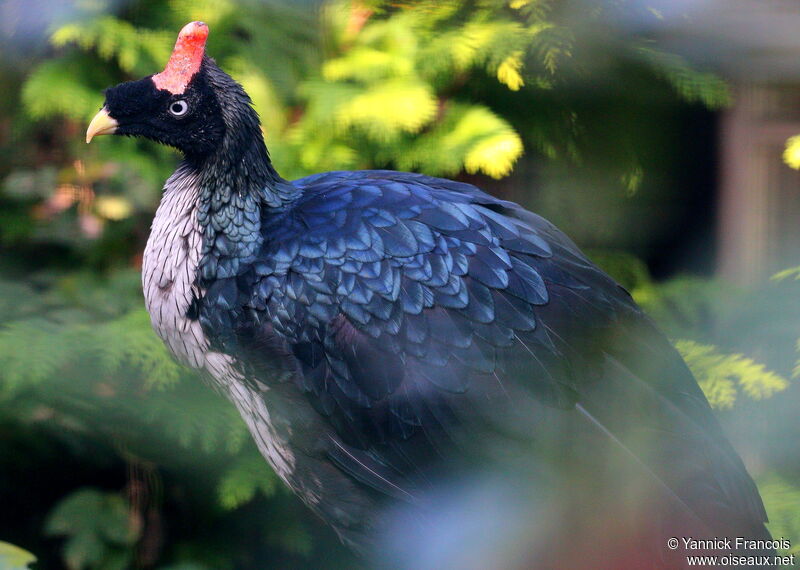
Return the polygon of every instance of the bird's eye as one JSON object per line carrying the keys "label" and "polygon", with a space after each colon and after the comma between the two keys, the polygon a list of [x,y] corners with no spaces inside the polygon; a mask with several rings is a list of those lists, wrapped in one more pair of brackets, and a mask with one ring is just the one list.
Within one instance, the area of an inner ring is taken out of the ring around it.
{"label": "bird's eye", "polygon": [[189,107],[186,101],[182,100],[178,100],[173,102],[169,105],[169,111],[173,116],[179,117],[185,115],[188,111]]}

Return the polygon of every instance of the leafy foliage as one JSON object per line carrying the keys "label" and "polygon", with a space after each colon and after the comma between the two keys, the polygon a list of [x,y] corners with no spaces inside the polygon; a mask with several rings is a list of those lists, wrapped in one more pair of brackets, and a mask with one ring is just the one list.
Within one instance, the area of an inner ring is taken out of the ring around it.
{"label": "leafy foliage", "polygon": [[[305,20],[304,12],[268,4],[267,10],[230,2],[193,4],[175,0],[164,2],[160,28],[144,28],[102,11],[83,10],[76,20],[56,28],[49,41],[57,48],[77,47],[34,68],[23,89],[23,102],[33,118],[62,115],[85,121],[100,104],[100,90],[115,79],[101,72],[115,63],[120,79],[146,75],[160,68],[166,58],[177,26],[187,18],[202,17],[213,24],[212,48],[220,64],[243,82],[263,118],[278,167],[292,177],[328,169],[393,166],[418,169],[434,175],[453,175],[463,170],[498,178],[508,175],[524,150],[523,136],[497,110],[464,94],[465,83],[493,81],[507,89],[507,97],[564,87],[584,71],[575,61],[578,52],[598,48],[577,35],[577,29],[605,16],[601,9],[588,22],[568,20],[552,2],[413,2],[397,10],[382,2],[353,3],[342,0],[323,5],[324,62],[309,55],[318,41],[312,36],[286,38],[288,32],[272,23],[274,37],[269,45],[274,57],[256,59],[246,44],[231,41],[235,32],[247,34],[261,45],[271,37],[252,27],[265,13],[277,12],[288,26],[314,33],[318,28]],[[642,62],[672,85],[680,97],[716,108],[729,100],[725,83],[711,74],[694,71],[681,57],[659,51],[643,39],[633,43],[628,56]],[[553,158],[560,148],[572,149],[566,156],[576,156],[575,126],[558,133],[551,125],[525,125],[534,145]],[[305,78],[272,62],[308,62]],[[623,185],[636,187],[642,174],[636,165],[623,174]]]}
{"label": "leafy foliage", "polygon": [[26,385],[36,384],[56,374],[62,369],[79,362],[92,362],[96,364],[99,378],[109,378],[123,370],[139,373],[147,385],[164,387],[176,382],[180,374],[179,365],[173,361],[160,341],[149,329],[149,316],[141,309],[102,324],[76,323],[66,323],[40,318],[35,318],[7,323],[0,333],[0,366],[4,367],[3,391],[8,394]]}
{"label": "leafy foliage", "polygon": [[793,278],[796,280],[800,280],[800,267],[795,267],[791,268],[788,268],[779,272],[772,276],[772,280],[779,281],[786,279]]}
{"label": "leafy foliage", "polygon": [[[138,290],[138,272],[125,271],[109,280],[73,274],[55,279],[39,292],[17,283],[0,280],[0,290],[14,295],[19,302],[5,306],[0,317],[0,417],[26,423],[42,424],[58,434],[111,441],[130,454],[162,457],[163,464],[177,467],[175,449],[185,449],[197,469],[207,470],[210,463],[217,474],[210,490],[216,489],[218,497],[213,503],[230,510],[253,502],[256,497],[273,497],[278,487],[277,480],[255,448],[236,409],[206,387],[198,378],[174,362],[153,332]],[[44,529],[48,535],[66,535],[63,551],[64,563],[71,569],[109,569],[130,567],[141,540],[149,531],[146,522],[130,508],[122,495],[86,488],[64,498],[53,510]],[[300,555],[309,554],[309,538],[299,520],[264,534],[275,546]]]}
{"label": "leafy foliage", "polygon": [[45,532],[50,535],[67,537],[63,550],[65,563],[70,570],[96,569],[111,570],[122,570],[131,566],[133,553],[132,547],[140,536],[140,524],[132,517],[126,502],[120,495],[113,493],[104,493],[94,489],[80,489],[60,501],[49,515],[45,527]]}
{"label": "leafy foliage", "polygon": [[711,405],[718,408],[732,408],[740,392],[756,400],[770,397],[774,394],[788,388],[788,381],[777,374],[767,370],[764,366],[740,354],[721,354],[715,346],[701,344],[688,340],[678,340],[676,346],[694,374]]}
{"label": "leafy foliage", "polygon": [[800,488],[779,476],[773,474],[758,481],[761,494],[770,518],[769,527],[774,537],[785,537],[790,539],[792,546],[788,553],[800,553],[800,502]]}
{"label": "leafy foliage", "polygon": [[36,557],[30,553],[16,546],[6,542],[0,541],[0,568],[8,570],[28,570],[29,566],[36,561]]}
{"label": "leafy foliage", "polygon": [[648,46],[639,48],[640,53],[645,61],[652,65],[655,71],[663,76],[683,98],[691,102],[698,101],[711,108],[719,108],[727,106],[731,101],[730,89],[725,81],[713,74],[701,72],[692,69],[684,59],[674,54],[662,52]]}
{"label": "leafy foliage", "polygon": [[[490,21],[482,14],[469,15],[469,20],[443,32],[430,25],[447,17],[453,5],[424,4],[384,17],[372,17],[369,10],[354,10],[346,3],[334,3],[327,9],[328,22],[335,40],[332,56],[323,63],[320,77],[307,81],[302,88],[307,111],[289,130],[290,149],[303,169],[310,172],[326,168],[336,169],[356,165],[396,166],[400,168],[422,170],[431,174],[452,175],[460,171],[481,172],[497,178],[507,175],[523,150],[521,138],[507,121],[485,106],[474,102],[453,100],[445,94],[472,69],[489,66],[496,73],[498,64],[490,64],[499,57],[504,63],[501,82],[517,91],[524,82],[519,73],[522,63],[520,50],[506,53],[504,35],[511,29],[518,31],[520,25],[510,21]],[[335,155],[325,155],[312,149],[337,148]]]}
{"label": "leafy foliage", "polygon": [[[793,376],[796,377],[800,377],[800,359],[798,359],[793,370]],[[799,353],[800,351],[800,339],[799,338],[796,345],[796,349]]]}
{"label": "leafy foliage", "polygon": [[224,508],[234,509],[252,500],[258,491],[268,496],[272,495],[276,490],[278,482],[275,475],[264,468],[264,460],[259,454],[253,454],[246,457],[241,457],[228,469],[220,480],[218,490],[220,502]]}
{"label": "leafy foliage", "polygon": [[800,135],[789,138],[786,142],[785,151],[784,149],[783,158],[784,162],[793,169],[800,169]]}
{"label": "leafy foliage", "polygon": [[[155,386],[163,388],[177,382],[180,375],[180,367],[167,354],[163,343],[147,330],[150,320],[146,312],[140,310],[129,313],[120,318],[93,328],[89,334],[96,338],[88,339],[85,346],[101,347],[96,359],[106,376],[110,376],[121,371],[124,366],[140,371],[147,387]],[[124,343],[107,342],[116,338],[126,338]]]}
{"label": "leafy foliage", "polygon": [[147,75],[162,62],[168,59],[174,39],[172,34],[165,31],[139,30],[132,24],[109,15],[102,15],[92,19],[79,21],[61,26],[52,34],[51,41],[56,48],[75,43],[85,51],[93,51],[106,61],[114,61],[125,72],[137,75]]}
{"label": "leafy foliage", "polygon": [[[800,267],[794,267],[792,268],[788,268],[779,272],[772,276],[772,280],[777,281],[782,281],[788,279],[793,279],[800,282]],[[800,358],[797,359],[793,371],[793,377],[800,377]],[[800,353],[800,338],[798,338],[796,345],[796,350]],[[798,144],[800,144],[800,138],[798,138]],[[797,168],[800,168],[799,164]]]}
{"label": "leafy foliage", "polygon": [[655,284],[643,262],[628,254],[616,252],[592,252],[592,258],[629,290],[635,298],[675,340],[675,345],[692,371],[712,406],[719,409],[731,409],[741,394],[755,400],[767,398],[788,388],[790,383],[784,376],[768,369],[765,365],[743,354],[724,350],[717,346],[684,338],[688,336],[709,338],[715,325],[708,320],[721,317],[726,309],[744,301],[747,292],[735,290],[723,283],[696,278],[679,277],[662,284]]}
{"label": "leafy foliage", "polygon": [[[43,62],[29,77],[22,91],[22,100],[31,116],[35,118],[45,118],[56,114],[78,119],[86,117],[102,105],[102,99],[99,93],[92,88],[92,84],[87,59],[78,54],[72,54],[61,59]],[[43,97],[41,93],[47,93],[55,83],[59,86],[58,96]],[[73,69],[75,73],[66,74],[64,69]]]}

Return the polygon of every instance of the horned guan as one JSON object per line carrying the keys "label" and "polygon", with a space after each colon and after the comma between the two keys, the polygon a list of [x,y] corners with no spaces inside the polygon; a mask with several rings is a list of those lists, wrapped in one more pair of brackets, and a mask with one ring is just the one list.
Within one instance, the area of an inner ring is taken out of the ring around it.
{"label": "horned guan", "polygon": [[[281,178],[269,159],[258,117],[242,87],[204,53],[208,27],[200,21],[184,26],[164,72],[108,88],[104,106],[88,127],[87,142],[99,133],[145,137],[179,149],[185,159],[166,182],[143,258],[143,289],[154,329],[179,361],[204,372],[238,409],[264,457],[276,474],[350,546],[368,555],[403,561],[424,541],[451,540],[470,515],[488,543],[511,530],[496,523],[504,519],[525,540],[519,567],[669,568],[685,566],[685,550],[667,548],[669,537],[749,537],[768,541],[765,512],[759,493],[682,358],[622,287],[587,259],[574,243],[545,219],[469,184],[412,173],[378,170],[327,172],[292,181]],[[497,509],[462,509],[478,496],[506,497],[489,502]]]}

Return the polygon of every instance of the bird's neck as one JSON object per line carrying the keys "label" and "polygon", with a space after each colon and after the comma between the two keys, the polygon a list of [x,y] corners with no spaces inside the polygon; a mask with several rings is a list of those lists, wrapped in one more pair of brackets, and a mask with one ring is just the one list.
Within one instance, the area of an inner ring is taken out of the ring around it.
{"label": "bird's neck", "polygon": [[255,114],[239,117],[233,128],[229,128],[223,143],[216,152],[199,160],[186,157],[190,167],[196,170],[198,190],[197,221],[204,234],[197,278],[201,285],[220,279],[237,275],[257,254],[262,242],[261,223],[265,213],[285,210],[296,198],[299,192],[292,184],[279,176],[271,163]]}

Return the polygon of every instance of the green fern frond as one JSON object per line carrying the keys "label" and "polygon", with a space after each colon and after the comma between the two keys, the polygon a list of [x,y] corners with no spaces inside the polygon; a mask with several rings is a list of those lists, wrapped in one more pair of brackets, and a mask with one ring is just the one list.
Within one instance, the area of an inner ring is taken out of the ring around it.
{"label": "green fern frond", "polygon": [[8,395],[26,386],[43,382],[53,375],[75,357],[75,350],[80,344],[80,333],[65,333],[63,326],[41,318],[32,319],[9,323],[0,330],[0,393]]}
{"label": "green fern frond", "polygon": [[60,501],[48,515],[45,525],[45,534],[53,536],[65,536],[63,555],[68,567],[77,569],[92,568],[124,568],[130,564],[133,553],[132,546],[139,538],[141,527],[135,524],[125,499],[119,493],[108,493],[90,488],[78,489]]}
{"label": "green fern frond", "polygon": [[95,112],[102,105],[103,99],[102,93],[92,87],[94,83],[87,75],[87,66],[92,64],[79,54],[71,54],[62,58],[45,61],[38,65],[29,75],[22,88],[22,101],[25,108],[32,118],[41,119],[57,115],[62,115],[73,119],[84,120]]}
{"label": "green fern frond", "polygon": [[516,53],[525,49],[528,40],[527,31],[521,23],[510,20],[491,20],[476,18],[458,27],[441,30],[431,34],[429,39],[416,55],[420,72],[427,77],[461,74],[477,67],[485,67],[495,75],[501,64]]}
{"label": "green fern frond", "polygon": [[410,76],[413,72],[413,61],[408,57],[399,57],[395,54],[369,47],[360,47],[349,50],[345,55],[325,62],[322,68],[322,76],[329,81],[354,80],[364,82],[373,82],[393,78]]}
{"label": "green fern frond", "polygon": [[679,340],[674,344],[694,374],[712,406],[721,409],[732,408],[740,392],[756,400],[764,399],[788,388],[789,382],[781,376],[766,369],[764,365],[740,354],[723,354],[715,346],[702,344],[689,340]]}
{"label": "green fern frond", "polygon": [[742,294],[737,288],[728,283],[717,280],[712,280],[689,276],[680,276],[654,287],[640,287],[632,291],[633,298],[659,323],[672,338],[691,337],[696,335],[698,330],[706,330],[709,318],[722,312],[724,307],[729,306],[738,295]]}
{"label": "green fern frond", "polygon": [[511,91],[518,91],[525,83],[521,74],[521,70],[523,65],[522,58],[522,51],[518,50],[513,53],[503,60],[498,67],[497,72],[497,79],[508,87]]}
{"label": "green fern frond", "polygon": [[[800,360],[799,358],[796,362],[795,366],[793,369],[793,377],[798,378],[800,378]],[[800,340],[799,338],[796,344],[796,349],[799,353],[800,351]]]}
{"label": "green fern frond", "polygon": [[611,250],[590,250],[584,250],[588,257],[628,291],[639,291],[645,289],[650,290],[654,284],[646,263],[637,257],[627,252]]}
{"label": "green fern frond", "polygon": [[366,90],[339,106],[334,115],[338,127],[342,129],[357,128],[372,139],[385,142],[395,139],[402,133],[417,133],[434,118],[437,108],[437,100],[430,86],[418,81],[398,79],[379,84]]}
{"label": "green fern frond", "polygon": [[36,293],[31,286],[13,281],[0,280],[0,322],[7,322],[20,320],[24,317],[35,313],[42,307],[42,301],[41,296]]}
{"label": "green fern frond", "polygon": [[670,83],[681,97],[690,102],[700,102],[712,109],[720,108],[730,104],[731,98],[730,88],[726,82],[715,74],[695,70],[681,57],[675,54],[668,53],[649,47],[639,47],[638,53],[654,70]]}
{"label": "green fern frond", "polygon": [[278,487],[277,477],[268,467],[261,456],[256,453],[252,453],[237,458],[223,475],[218,484],[218,493],[220,504],[227,509],[234,509],[252,500],[258,492],[266,496],[270,496],[275,493]]}
{"label": "green fern frond", "polygon": [[186,449],[198,448],[209,455],[222,449],[232,454],[237,453],[248,440],[247,428],[235,408],[228,402],[199,382],[199,378],[193,377],[188,381],[180,382],[176,385],[147,400],[147,405],[142,407],[140,414],[141,420],[157,428],[166,437],[173,440]]}
{"label": "green fern frond", "polygon": [[[503,119],[482,105],[450,104],[447,108],[436,127],[415,139],[397,155],[396,162],[399,169],[418,169],[432,174],[451,175],[463,169],[469,172],[481,172],[496,178],[507,175],[523,150],[522,141],[512,127]],[[390,160],[388,153],[385,159]]]}
{"label": "green fern frond", "polygon": [[58,48],[75,43],[85,51],[95,51],[104,60],[115,60],[122,69],[129,73],[152,73],[153,68],[164,64],[168,58],[174,41],[174,32],[158,31],[137,28],[130,23],[112,16],[102,16],[97,18],[63,25],[52,34],[51,43]]}
{"label": "green fern frond", "polygon": [[800,554],[800,487],[790,483],[783,478],[775,474],[770,474],[758,480],[758,487],[769,518],[768,527],[774,538],[786,538],[791,542],[791,548],[786,552]]}
{"label": "green fern frond", "polygon": [[352,141],[346,141],[338,135],[336,126],[329,120],[317,121],[314,117],[308,116],[293,126],[286,134],[289,145],[275,145],[276,163],[280,157],[281,151],[289,155],[287,163],[294,164],[297,171],[285,170],[297,176],[304,176],[315,172],[356,168],[361,158],[357,150],[351,145]]}
{"label": "green fern frond", "polygon": [[771,276],[771,280],[778,281],[782,281],[786,279],[791,279],[800,280],[800,267],[793,267],[778,272]]}
{"label": "green fern frond", "polygon": [[573,47],[575,41],[571,31],[563,27],[543,23],[532,27],[530,31],[532,41],[531,42],[530,51],[535,54],[537,59],[551,76],[556,74],[562,62],[572,57]]}
{"label": "green fern frond", "polygon": [[170,9],[178,18],[180,22],[185,22],[199,20],[206,22],[210,26],[214,27],[222,22],[232,14],[236,9],[238,5],[230,0],[170,0],[169,5]]}
{"label": "green fern frond", "polygon": [[140,372],[146,387],[163,389],[177,382],[180,376],[181,368],[169,354],[161,340],[153,333],[147,312],[142,309],[130,313],[120,318],[96,327],[92,331],[92,345],[96,347],[98,363],[106,374],[113,374],[119,371],[123,366],[132,367]]}

